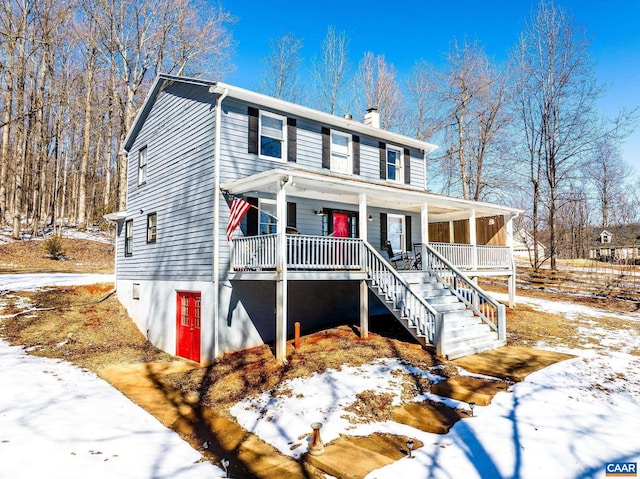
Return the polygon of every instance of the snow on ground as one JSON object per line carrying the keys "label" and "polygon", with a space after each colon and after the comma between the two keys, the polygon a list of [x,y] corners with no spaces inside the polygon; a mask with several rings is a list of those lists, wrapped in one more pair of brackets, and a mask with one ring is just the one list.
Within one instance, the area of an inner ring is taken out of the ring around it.
{"label": "snow on ground", "polygon": [[223,471],[207,462],[199,462],[202,456],[172,431],[166,428],[151,415],[130,401],[118,391],[92,373],[62,361],[28,355],[19,347],[9,346],[6,342],[0,341],[0,382],[2,389],[0,396],[0,478],[23,478],[78,479],[87,477],[111,479],[116,477],[139,478],[214,478],[225,477]]}
{"label": "snow on ground", "polygon": [[[555,349],[578,357],[551,366],[528,376],[525,381],[512,386],[512,393],[499,392],[489,406],[475,408],[476,417],[460,420],[447,435],[435,435],[393,422],[353,425],[345,419],[349,414],[344,408],[355,400],[358,393],[372,389],[399,397],[400,389],[397,371],[407,370],[407,366],[396,360],[381,361],[358,368],[343,367],[340,371],[330,370],[310,378],[296,379],[282,385],[276,392],[241,401],[231,411],[242,425],[279,449],[282,453],[297,457],[307,449],[305,434],[311,431],[310,422],[322,421],[321,437],[326,443],[342,434],[367,435],[377,431],[410,436],[423,442],[424,446],[414,452],[414,458],[405,458],[368,474],[367,479],[395,479],[399,477],[479,478],[575,478],[604,477],[607,462],[640,462],[640,357],[623,352],[640,348],[640,337],[637,333],[638,313],[624,314],[605,312],[570,303],[557,303],[538,299],[520,298],[521,303],[528,302],[536,308],[573,318],[590,318],[593,327],[580,327],[579,333],[600,341],[594,348],[586,350]],[[597,319],[603,316],[630,320],[636,334],[630,335],[628,329],[617,330],[599,328]],[[451,407],[468,407],[460,402],[447,400]]]}
{"label": "snow on ground", "polygon": [[[109,244],[113,244],[114,240],[113,228],[107,231],[95,226],[89,226],[86,230],[81,231],[74,227],[68,226],[63,226],[60,235],[63,238],[84,239],[101,242]],[[49,237],[54,233],[53,228],[47,227],[44,231],[40,231],[38,236],[34,236],[29,232],[22,231],[20,235],[21,240],[43,240]],[[12,238],[12,229],[9,225],[0,229],[0,244],[13,243],[11,242],[20,241]]]}
{"label": "snow on ground", "polygon": [[[172,431],[166,428],[152,416],[94,374],[62,361],[28,355],[22,348],[11,346],[0,339],[0,478],[25,478],[78,479],[88,477],[95,479],[121,477],[141,479],[150,478],[224,478],[224,471],[206,462],[199,462],[202,456]],[[74,285],[113,281],[113,275],[26,274],[22,275],[0,275],[0,289],[15,291],[55,285]]]}
{"label": "snow on ground", "polygon": [[74,286],[101,283],[113,283],[115,276],[112,274],[87,274],[65,273],[40,273],[26,274],[20,273],[18,274],[0,274],[0,291],[18,291],[33,290],[49,286]]}

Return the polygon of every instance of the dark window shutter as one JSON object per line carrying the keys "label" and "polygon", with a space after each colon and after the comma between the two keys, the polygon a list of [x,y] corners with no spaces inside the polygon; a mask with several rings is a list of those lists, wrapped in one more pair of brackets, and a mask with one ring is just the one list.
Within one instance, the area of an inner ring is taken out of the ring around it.
{"label": "dark window shutter", "polygon": [[249,208],[246,216],[247,224],[247,236],[257,236],[258,234],[259,219],[258,216],[258,208],[259,202],[258,198],[248,197],[247,200],[253,207]]}
{"label": "dark window shutter", "polygon": [[287,162],[296,162],[297,156],[297,138],[296,119],[291,118],[287,118]]}
{"label": "dark window shutter", "polygon": [[258,133],[259,111],[258,109],[252,107],[248,107],[248,124],[249,122],[248,131],[248,153],[259,154],[258,145]]}
{"label": "dark window shutter", "polygon": [[330,169],[331,165],[330,160],[330,130],[326,127],[322,127],[322,168]]}
{"label": "dark window shutter", "polygon": [[383,142],[379,142],[379,149],[380,171],[380,179],[385,179],[387,178],[386,169],[386,144]]}
{"label": "dark window shutter", "polygon": [[360,175],[360,137],[356,135],[353,135],[352,140],[353,167],[353,175]]}
{"label": "dark window shutter", "polygon": [[407,251],[411,251],[413,250],[412,241],[411,218],[412,220],[411,216],[407,215],[405,217],[405,246],[406,244],[405,250]]}
{"label": "dark window shutter", "polygon": [[388,239],[387,230],[387,214],[385,213],[380,213],[380,236],[381,246],[385,245]]}
{"label": "dark window shutter", "polygon": [[294,227],[295,229],[297,221],[296,215],[297,213],[296,203],[292,202],[287,202],[287,226]]}
{"label": "dark window shutter", "polygon": [[404,150],[404,183],[409,185],[411,180],[410,175],[410,151],[407,147]]}

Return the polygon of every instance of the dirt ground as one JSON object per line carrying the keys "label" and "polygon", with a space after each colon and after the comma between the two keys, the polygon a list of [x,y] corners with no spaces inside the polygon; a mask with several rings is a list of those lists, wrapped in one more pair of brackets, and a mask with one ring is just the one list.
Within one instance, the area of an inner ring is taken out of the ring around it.
{"label": "dirt ground", "polygon": [[[217,364],[202,368],[169,356],[148,343],[129,318],[116,298],[109,295],[112,284],[70,287],[3,295],[3,315],[13,315],[12,319],[0,322],[0,336],[11,343],[30,347],[32,354],[63,359],[100,374],[198,449],[207,440],[212,445],[202,453],[205,459],[218,464],[222,457],[231,458],[234,469],[229,472],[237,479],[259,477],[321,477],[316,468],[323,466],[325,471],[335,466],[329,459],[361,454],[370,457],[374,452],[381,463],[395,458],[384,450],[398,450],[390,444],[403,444],[406,438],[371,438],[371,444],[381,445],[375,452],[353,441],[328,449],[324,462],[315,460],[299,463],[282,455],[238,426],[229,413],[229,408],[240,399],[272,389],[282,381],[319,372],[345,364],[360,365],[378,358],[397,357],[421,369],[444,365],[439,373],[448,380],[437,387],[416,377],[405,377],[406,398],[430,390],[480,404],[489,400],[505,385],[501,382],[479,382],[472,384],[458,376],[456,365],[436,357],[432,351],[422,349],[395,322],[372,320],[370,337],[363,341],[356,326],[347,324],[305,335],[300,350],[288,343],[287,366],[276,365],[271,348],[267,345],[223,357]],[[570,345],[576,327],[558,315],[538,312],[526,307],[508,310],[507,325],[509,346],[531,346],[542,340],[556,340]],[[364,421],[391,419],[413,425],[437,422],[438,432],[446,432],[465,412],[445,412],[425,406],[419,410],[408,408],[401,410],[388,407],[389,400],[383,395],[362,393],[352,406]],[[61,271],[53,260],[44,259],[38,242],[21,242],[0,246],[0,268],[9,271]],[[71,260],[66,263],[76,272],[104,272],[112,259],[111,247],[98,243],[68,240],[65,247]],[[568,297],[544,293],[526,292],[546,299],[573,300],[588,305],[622,311],[636,310],[638,306],[631,302]],[[491,367],[491,361],[503,362],[503,371],[492,370],[493,375],[519,380],[517,359],[525,353],[516,349],[511,352],[512,366],[504,358],[476,360],[479,367]],[[23,315],[25,306],[36,311]],[[539,368],[549,363],[541,358]],[[468,362],[462,366],[473,369]]]}
{"label": "dirt ground", "polygon": [[62,238],[63,258],[59,260],[48,257],[42,240],[18,241],[0,245],[0,273],[13,273],[17,272],[26,273],[51,272],[82,273],[101,273],[108,274],[114,272],[114,249],[112,245],[95,241],[76,239]]}

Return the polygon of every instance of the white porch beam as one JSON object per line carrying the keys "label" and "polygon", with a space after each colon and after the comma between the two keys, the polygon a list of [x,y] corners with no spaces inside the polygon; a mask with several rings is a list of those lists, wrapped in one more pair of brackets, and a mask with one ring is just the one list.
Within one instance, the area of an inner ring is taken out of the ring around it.
{"label": "white porch beam", "polygon": [[[360,305],[359,318],[360,316],[360,334],[362,339],[367,339],[369,327],[368,324],[369,315],[368,292],[368,288],[366,280],[361,280],[359,289]],[[359,237],[365,241],[368,239],[368,220],[367,197],[366,193],[361,193],[358,195],[359,213]],[[365,247],[361,244],[361,262],[365,261],[364,260]]]}
{"label": "white porch beam", "polygon": [[278,177],[278,187],[276,200],[277,222],[277,234],[276,242],[277,246],[276,263],[277,278],[276,283],[276,361],[282,364],[286,364],[286,352],[288,296],[287,271],[286,228],[286,213],[287,209],[286,196],[286,187],[292,179],[289,177]]}
{"label": "white porch beam", "polygon": [[[421,208],[421,239],[422,247],[420,252],[422,259],[426,258],[426,246],[429,241],[428,206],[427,202],[423,202]],[[422,269],[426,271],[426,261],[422,261]],[[418,253],[414,251],[414,255]]]}
{"label": "white porch beam", "polygon": [[474,208],[469,211],[469,220],[468,218],[469,226],[469,242],[472,247],[473,252],[472,257],[472,270],[477,270],[478,266],[478,256],[477,243],[476,220],[476,212]]}

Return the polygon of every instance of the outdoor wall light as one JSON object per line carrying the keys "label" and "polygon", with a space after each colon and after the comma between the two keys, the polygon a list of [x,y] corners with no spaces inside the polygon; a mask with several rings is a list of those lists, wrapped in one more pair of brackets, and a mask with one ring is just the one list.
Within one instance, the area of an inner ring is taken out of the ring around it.
{"label": "outdoor wall light", "polygon": [[322,216],[326,214],[323,208],[321,208],[315,211],[315,215]]}
{"label": "outdoor wall light", "polygon": [[474,402],[469,402],[469,405],[471,413],[471,417],[474,417],[474,408],[476,405],[476,403]]}
{"label": "outdoor wall light", "polygon": [[414,441],[411,437],[406,443],[408,451],[408,456],[409,458],[413,458],[412,453],[412,451],[414,447]]}
{"label": "outdoor wall light", "polygon": [[226,457],[221,460],[221,464],[225,472],[225,477],[228,478],[228,471],[229,461]]}
{"label": "outdoor wall light", "polygon": [[369,222],[373,221],[373,217],[370,213],[367,219]]}

